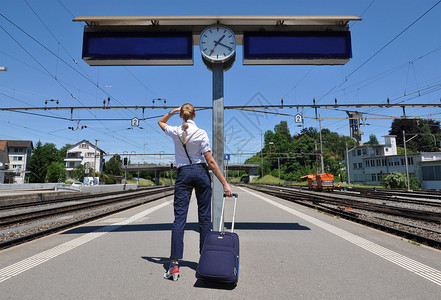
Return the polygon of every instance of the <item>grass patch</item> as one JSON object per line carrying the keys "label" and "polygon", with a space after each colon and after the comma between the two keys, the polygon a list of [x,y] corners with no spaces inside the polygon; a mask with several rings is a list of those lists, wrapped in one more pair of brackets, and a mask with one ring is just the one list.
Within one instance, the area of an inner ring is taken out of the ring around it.
{"label": "grass patch", "polygon": [[[368,185],[356,184],[352,184],[351,182],[351,187],[354,188],[368,188],[372,189],[374,188],[381,189],[385,189],[385,187],[380,185],[381,186],[375,185]],[[348,184],[346,183],[341,183],[341,186],[344,187],[348,187]],[[338,184],[336,181],[335,186],[339,185]]]}
{"label": "grass patch", "polygon": [[323,212],[324,214],[331,217],[335,217],[335,215],[331,213],[327,212]]}
{"label": "grass patch", "polygon": [[410,243],[417,246],[421,246],[421,244],[417,242],[409,240],[408,239],[408,243]]}
{"label": "grass patch", "polygon": [[[154,186],[155,184],[155,182],[151,180],[145,179],[140,179],[139,182],[138,186]],[[159,184],[162,185],[170,185],[170,179],[161,177],[160,179],[159,177]],[[137,182],[139,181],[131,179],[133,180],[127,180],[127,183],[130,184],[137,184]],[[174,178],[173,181],[173,185],[175,181],[175,179]]]}
{"label": "grass patch", "polygon": [[[139,185],[137,186],[154,186],[155,184],[151,180],[145,179],[141,179],[140,181],[139,179]],[[127,180],[127,183],[130,184],[137,184],[138,181],[136,180]]]}
{"label": "grass patch", "polygon": [[[260,178],[258,179],[253,181],[252,183],[259,184],[279,184],[279,179],[271,175],[266,175],[262,178]],[[285,181],[281,179],[280,182],[282,184],[284,184]]]}
{"label": "grass patch", "polygon": [[235,178],[228,178],[228,182],[233,183],[243,183],[239,180],[242,178],[233,177]]}

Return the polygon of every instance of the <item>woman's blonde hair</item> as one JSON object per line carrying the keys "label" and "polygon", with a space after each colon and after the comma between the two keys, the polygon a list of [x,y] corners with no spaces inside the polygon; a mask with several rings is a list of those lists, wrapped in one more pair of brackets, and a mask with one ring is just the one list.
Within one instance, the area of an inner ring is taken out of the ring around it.
{"label": "woman's blonde hair", "polygon": [[187,130],[189,126],[190,125],[186,122],[189,120],[192,120],[195,114],[194,106],[189,103],[185,103],[187,104],[182,105],[180,111],[180,113],[185,123],[183,125],[184,130]]}

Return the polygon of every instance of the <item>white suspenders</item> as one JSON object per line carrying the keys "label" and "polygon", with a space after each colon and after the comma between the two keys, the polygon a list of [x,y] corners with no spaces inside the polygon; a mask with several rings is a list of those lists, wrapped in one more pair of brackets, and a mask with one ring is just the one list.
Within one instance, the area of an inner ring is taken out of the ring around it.
{"label": "white suspenders", "polygon": [[189,159],[190,163],[191,166],[192,164],[192,162],[188,153],[186,146],[187,142],[191,139],[196,132],[199,131],[199,127],[192,135],[190,135],[187,140],[185,136],[185,131],[183,132],[183,136],[182,140],[179,134],[178,129],[178,128],[176,129],[177,135],[181,143],[182,144],[188,159]]}

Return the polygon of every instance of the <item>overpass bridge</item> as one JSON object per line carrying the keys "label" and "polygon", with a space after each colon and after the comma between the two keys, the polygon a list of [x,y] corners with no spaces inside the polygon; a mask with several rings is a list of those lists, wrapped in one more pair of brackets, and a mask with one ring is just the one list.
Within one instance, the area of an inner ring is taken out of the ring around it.
{"label": "overpass bridge", "polygon": [[[159,179],[161,172],[169,171],[171,170],[176,171],[176,165],[152,164],[130,164],[126,166],[123,166],[122,170],[125,172],[134,172],[151,171],[155,171],[155,184],[159,184]],[[258,172],[259,164],[225,164],[228,171],[244,170],[248,172],[249,175],[253,176],[257,176]]]}

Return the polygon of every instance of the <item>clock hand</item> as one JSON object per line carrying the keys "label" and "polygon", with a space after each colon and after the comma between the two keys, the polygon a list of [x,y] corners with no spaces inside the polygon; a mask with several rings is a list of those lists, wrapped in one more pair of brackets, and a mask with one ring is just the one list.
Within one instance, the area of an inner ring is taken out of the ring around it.
{"label": "clock hand", "polygon": [[215,41],[215,44],[212,50],[211,49],[210,55],[213,54],[214,50],[220,42],[225,36],[224,34],[216,43]]}
{"label": "clock hand", "polygon": [[215,45],[216,47],[225,36],[224,34],[216,43],[215,41]]}
{"label": "clock hand", "polygon": [[232,47],[230,47],[224,44],[219,42],[218,44],[222,46],[227,48],[228,50],[232,51]]}

